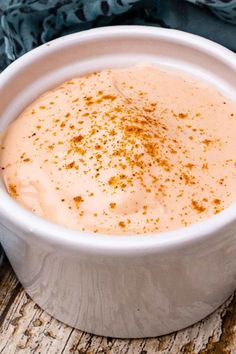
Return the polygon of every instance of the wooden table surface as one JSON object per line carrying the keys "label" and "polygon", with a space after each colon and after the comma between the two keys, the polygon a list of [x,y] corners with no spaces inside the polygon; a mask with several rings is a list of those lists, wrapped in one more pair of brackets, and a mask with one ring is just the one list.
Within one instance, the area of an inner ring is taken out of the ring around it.
{"label": "wooden table surface", "polygon": [[42,310],[28,297],[18,281],[7,260],[5,259],[3,264],[0,268],[0,354],[7,354],[20,353],[29,354],[114,354],[147,354],[158,353],[162,354],[171,353],[171,354],[180,353],[184,354],[191,353],[210,354],[208,353],[223,354],[236,353],[236,295],[232,296],[227,302],[211,315],[207,318],[191,327],[173,334],[156,338],[133,340],[129,340],[115,339],[95,336],[74,329],[54,319]]}

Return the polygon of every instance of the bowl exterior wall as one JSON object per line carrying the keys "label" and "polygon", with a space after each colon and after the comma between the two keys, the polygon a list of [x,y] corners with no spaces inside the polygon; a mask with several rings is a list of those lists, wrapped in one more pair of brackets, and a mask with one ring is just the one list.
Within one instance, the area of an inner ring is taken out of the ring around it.
{"label": "bowl exterior wall", "polygon": [[[55,243],[50,239],[42,241],[33,230],[20,227],[12,222],[12,216],[0,215],[1,230],[0,240],[19,280],[33,300],[54,317],[74,327],[100,335],[125,338],[149,337],[166,334],[188,326],[208,315],[222,303],[234,290],[236,274],[236,220],[222,227],[218,227],[204,238],[191,242],[175,244],[171,247],[156,249],[143,248],[143,251],[116,252],[115,248],[111,254],[102,250],[90,252],[82,248],[71,249],[67,244],[65,230],[64,245]],[[64,37],[42,46],[19,59],[0,76],[1,111],[0,129],[2,129],[41,93],[74,76],[109,67],[122,67],[142,62],[149,62],[182,70],[213,83],[230,97],[235,98],[236,76],[234,67],[221,51],[219,46],[195,36],[187,35],[177,31],[132,26],[93,30]],[[124,242],[121,236],[120,243]]]}

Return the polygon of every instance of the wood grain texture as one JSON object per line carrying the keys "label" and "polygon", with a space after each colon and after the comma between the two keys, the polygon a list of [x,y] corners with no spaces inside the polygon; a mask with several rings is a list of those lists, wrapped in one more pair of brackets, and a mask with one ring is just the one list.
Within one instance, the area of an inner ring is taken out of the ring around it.
{"label": "wood grain texture", "polygon": [[212,353],[221,354],[227,354],[236,353],[236,295],[233,295],[229,300],[210,316],[197,324],[184,330],[169,335],[151,339],[125,340],[100,337],[91,335],[72,328],[54,319],[38,307],[26,294],[17,280],[8,262],[6,260],[0,270],[0,354],[16,354],[14,353],[35,354],[153,354],[157,353],[164,354],[170,353],[171,354],[208,354]]}

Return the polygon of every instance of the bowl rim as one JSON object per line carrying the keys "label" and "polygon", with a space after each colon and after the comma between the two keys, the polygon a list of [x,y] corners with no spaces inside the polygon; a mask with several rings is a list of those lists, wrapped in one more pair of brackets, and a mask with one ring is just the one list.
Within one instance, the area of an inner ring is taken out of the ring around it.
{"label": "bowl rim", "polygon": [[[17,228],[19,237],[30,237],[55,246],[76,250],[83,250],[87,252],[108,254],[110,255],[146,253],[161,252],[175,248],[182,247],[194,244],[200,241],[205,241],[234,222],[236,222],[236,202],[218,214],[210,217],[202,221],[183,228],[169,231],[138,235],[115,235],[97,234],[70,229],[46,220],[25,209],[19,204],[4,190],[0,188],[0,211],[1,223],[10,230]],[[4,82],[23,66],[32,61],[37,57],[45,55],[45,49],[50,50],[56,49],[69,41],[75,42],[102,37],[108,38],[125,35],[134,36],[152,36],[185,44],[192,48],[199,49],[222,60],[236,72],[236,55],[228,49],[220,45],[202,37],[173,29],[165,29],[156,27],[140,26],[132,26],[110,26],[97,28],[75,33],[61,37],[40,46],[23,55],[7,67],[0,75],[0,89],[4,88]]]}

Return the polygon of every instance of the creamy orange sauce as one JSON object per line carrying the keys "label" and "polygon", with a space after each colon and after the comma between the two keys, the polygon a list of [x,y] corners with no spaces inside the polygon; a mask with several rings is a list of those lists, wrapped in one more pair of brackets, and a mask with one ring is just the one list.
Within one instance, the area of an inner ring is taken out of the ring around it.
{"label": "creamy orange sauce", "polygon": [[139,65],[127,69],[107,70],[67,81],[57,88],[46,93],[30,105],[8,128],[2,143],[1,166],[5,184],[9,193],[23,206],[46,219],[70,228],[108,234],[138,234],[176,229],[199,221],[219,212],[236,200],[236,104],[224,97],[213,87],[189,77],[185,74],[149,65]]}

